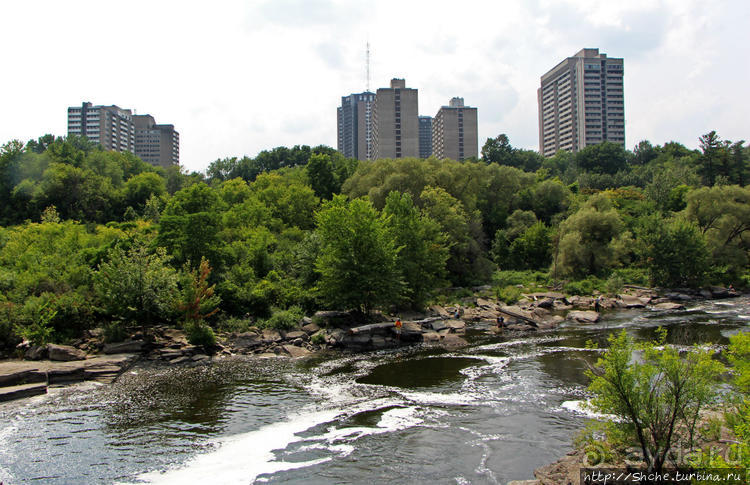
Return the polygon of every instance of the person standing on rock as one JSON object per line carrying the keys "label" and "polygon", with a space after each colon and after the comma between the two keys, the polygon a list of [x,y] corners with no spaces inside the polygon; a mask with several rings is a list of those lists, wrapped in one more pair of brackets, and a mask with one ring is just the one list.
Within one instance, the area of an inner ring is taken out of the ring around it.
{"label": "person standing on rock", "polygon": [[601,305],[600,302],[601,296],[597,296],[594,303],[594,307],[596,312],[599,313],[601,309]]}
{"label": "person standing on rock", "polygon": [[397,340],[401,341],[400,340],[400,338],[402,330],[402,323],[399,317],[396,321],[395,323],[395,327],[397,336]]}
{"label": "person standing on rock", "polygon": [[498,329],[502,329],[505,325],[504,318],[505,317],[499,316],[497,318],[497,325]]}

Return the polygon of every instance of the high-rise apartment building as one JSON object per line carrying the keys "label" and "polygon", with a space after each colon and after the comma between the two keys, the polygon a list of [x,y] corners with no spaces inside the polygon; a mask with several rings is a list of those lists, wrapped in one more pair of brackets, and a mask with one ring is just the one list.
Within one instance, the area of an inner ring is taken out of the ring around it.
{"label": "high-rise apartment building", "polygon": [[112,150],[120,152],[130,151],[153,165],[168,166],[174,164],[179,164],[179,134],[174,129],[174,125],[157,125],[151,115],[133,115],[130,109],[123,109],[116,106],[94,106],[89,102],[85,102],[79,107],[68,107],[68,135],[84,136],[93,142],[101,145],[106,150]]}
{"label": "high-rise apartment building", "polygon": [[337,108],[338,134],[338,144],[337,148],[345,157],[363,160],[371,159],[372,149],[372,111],[375,98],[375,94],[370,92],[364,92],[342,97],[341,106]]}
{"label": "high-rise apartment building", "polygon": [[432,126],[433,118],[430,116],[419,116],[419,157],[424,159],[430,157],[432,154]]}
{"label": "high-rise apartment building", "polygon": [[133,115],[133,120],[135,131],[135,154],[144,161],[156,166],[167,167],[171,165],[179,165],[179,134],[174,129],[174,125],[168,124],[156,124],[154,118],[150,115]]}
{"label": "high-rise apartment building", "polygon": [[449,106],[442,106],[432,121],[432,152],[438,159],[447,158],[459,161],[478,156],[477,108],[465,106],[463,98],[455,97],[450,100]]}
{"label": "high-rise apartment building", "polygon": [[609,58],[597,49],[585,48],[560,63],[541,77],[541,86],[538,90],[539,118],[539,153],[545,156],[552,156],[559,150],[576,152],[590,145],[608,141],[625,145],[623,58]]}
{"label": "high-rise apartment building", "polygon": [[91,141],[102,145],[105,150],[113,150],[121,152],[127,151],[134,152],[135,134],[131,111],[114,106],[93,106],[88,102],[84,102],[81,107],[68,107],[68,135],[86,136]]}
{"label": "high-rise apartment building", "polygon": [[392,79],[390,88],[379,88],[376,93],[373,112],[373,159],[385,158],[419,157],[419,149],[418,93],[417,89],[406,88],[404,79]]}

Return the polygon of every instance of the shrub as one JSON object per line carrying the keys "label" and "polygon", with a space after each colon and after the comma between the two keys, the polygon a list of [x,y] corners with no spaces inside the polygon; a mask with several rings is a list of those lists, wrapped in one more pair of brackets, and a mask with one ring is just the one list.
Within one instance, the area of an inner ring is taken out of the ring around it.
{"label": "shrub", "polygon": [[571,295],[579,295],[584,296],[593,294],[596,289],[603,289],[604,285],[600,279],[594,277],[590,277],[585,279],[566,283],[563,288],[564,292]]}
{"label": "shrub", "polygon": [[521,290],[517,287],[508,285],[501,289],[497,289],[496,292],[497,299],[506,303],[507,304],[512,304],[516,302],[521,298],[522,294]]}
{"label": "shrub", "polygon": [[324,333],[325,332],[318,332],[311,337],[311,341],[313,344],[320,345],[324,344],[326,341],[326,337]]}
{"label": "shrub", "polygon": [[127,329],[125,323],[122,321],[113,321],[108,323],[103,326],[103,335],[105,343],[119,342],[123,341],[127,335]]}
{"label": "shrub", "polygon": [[212,328],[203,322],[199,321],[189,321],[185,323],[184,328],[187,335],[188,342],[193,345],[203,346],[207,348],[213,347],[216,343],[216,338]]}
{"label": "shrub", "polygon": [[263,327],[277,330],[289,330],[298,326],[304,315],[302,309],[297,305],[285,310],[278,310],[274,311],[271,317],[264,321],[262,325]]}
{"label": "shrub", "polygon": [[615,295],[623,290],[624,281],[618,274],[614,273],[609,276],[604,285],[605,291],[609,295]]}

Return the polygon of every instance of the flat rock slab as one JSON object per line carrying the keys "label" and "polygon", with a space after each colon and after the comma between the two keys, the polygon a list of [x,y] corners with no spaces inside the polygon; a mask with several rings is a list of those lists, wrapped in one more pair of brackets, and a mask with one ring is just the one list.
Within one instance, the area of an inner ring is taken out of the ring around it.
{"label": "flat rock slab", "polygon": [[664,302],[654,305],[655,310],[656,309],[661,310],[684,310],[685,306],[681,304],[672,302]]}
{"label": "flat rock slab", "polygon": [[137,353],[142,351],[143,345],[143,341],[137,341],[130,340],[126,341],[108,344],[104,345],[103,352],[107,354]]}
{"label": "flat rock slab", "polygon": [[48,344],[47,348],[49,359],[53,361],[65,361],[84,360],[87,354],[83,351],[71,346],[52,344]]}
{"label": "flat rock slab", "polygon": [[286,353],[290,355],[293,358],[299,358],[304,357],[310,354],[311,352],[305,348],[292,345],[284,345],[282,347]]}
{"label": "flat rock slab", "polygon": [[569,320],[573,320],[582,323],[595,323],[599,321],[600,317],[599,313],[593,311],[589,311],[576,310],[569,312],[566,318]]}
{"label": "flat rock slab", "polygon": [[13,400],[47,393],[47,387],[46,383],[33,383],[31,384],[25,384],[0,388],[0,402]]}
{"label": "flat rock slab", "polygon": [[8,369],[0,372],[0,387],[14,386],[22,384],[36,383],[41,382],[46,382],[47,377],[46,372],[40,370],[36,368],[29,369],[9,367]]}

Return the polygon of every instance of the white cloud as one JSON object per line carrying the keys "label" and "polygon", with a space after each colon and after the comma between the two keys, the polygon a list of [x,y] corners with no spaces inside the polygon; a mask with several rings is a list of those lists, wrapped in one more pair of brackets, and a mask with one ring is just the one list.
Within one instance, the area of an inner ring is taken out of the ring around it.
{"label": "white cloud", "polygon": [[597,47],[612,57],[625,57],[627,138],[629,148],[645,137],[658,144],[673,139],[694,147],[700,135],[713,129],[729,140],[749,139],[747,84],[750,6],[745,0],[706,3],[695,0],[566,1],[430,2],[299,0],[196,2],[148,2],[140,0],[123,3],[87,1],[5,2],[2,9],[6,24],[0,33],[4,54],[0,140],[29,139],[47,133],[66,134],[66,108],[84,101],[118,105],[154,115],[159,123],[174,123],[181,136],[181,159],[189,169],[201,170],[217,157],[249,155],[282,144],[336,145],[336,108],[342,96],[365,89],[365,41],[372,46],[371,89],[388,85],[390,77],[405,77],[408,86],[420,89],[420,113],[432,115],[453,96],[464,96],[466,103],[479,108],[479,143],[504,131],[516,147],[536,148],[538,138],[536,92],[541,74],[583,47]]}

